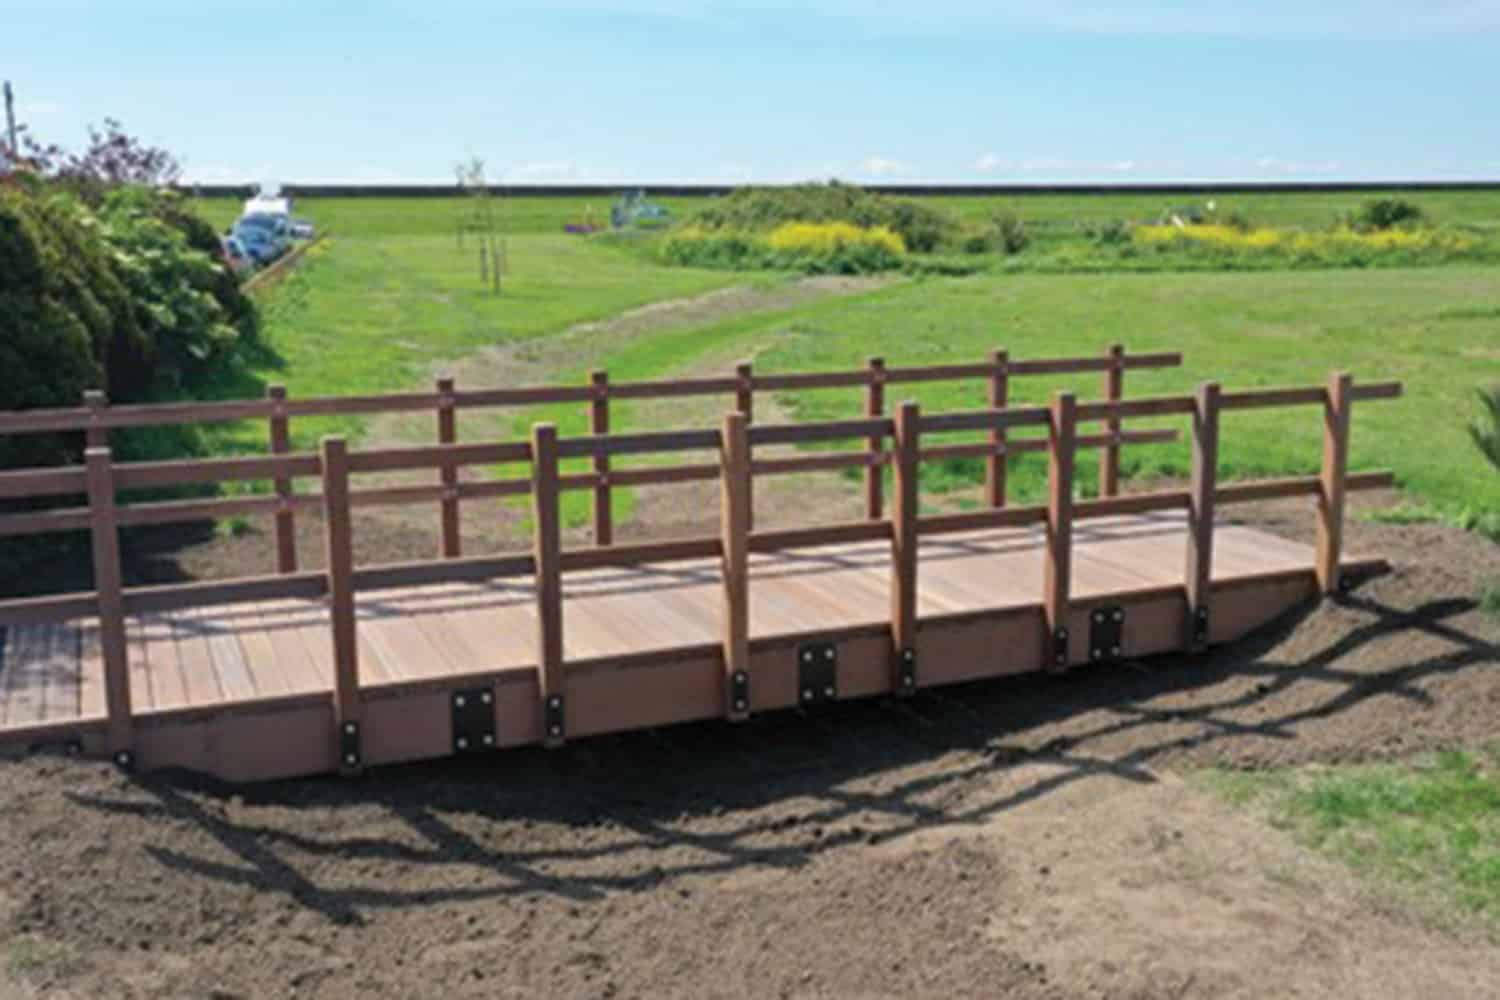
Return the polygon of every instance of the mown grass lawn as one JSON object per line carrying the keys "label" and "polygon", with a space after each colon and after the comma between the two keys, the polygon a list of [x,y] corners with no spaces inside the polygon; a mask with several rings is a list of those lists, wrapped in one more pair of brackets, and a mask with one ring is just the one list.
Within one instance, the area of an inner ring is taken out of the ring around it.
{"label": "mown grass lawn", "polygon": [[[1402,379],[1408,393],[1401,401],[1363,403],[1356,412],[1351,462],[1355,468],[1392,468],[1420,514],[1500,518],[1500,478],[1479,463],[1465,433],[1475,387],[1500,380],[1500,270],[1458,265],[1412,269],[1074,275],[1002,274],[910,280],[870,293],[633,340],[608,360],[614,379],[669,377],[705,357],[755,353],[760,371],[846,369],[879,354],[894,366],[978,360],[998,346],[1019,357],[1097,354],[1116,341],[1135,351],[1182,350],[1184,368],[1130,375],[1129,393],[1187,392],[1204,379],[1219,379],[1229,388],[1324,381],[1333,369],[1348,369],[1359,379]],[[505,199],[511,261],[505,292],[496,298],[481,289],[474,254],[457,248],[453,230],[464,203],[458,199],[306,199],[298,208],[334,235],[327,249],[264,298],[268,340],[282,362],[252,374],[259,381],[284,381],[296,395],[385,391],[426,385],[433,364],[489,345],[516,342],[652,302],[748,280],[754,276],[663,267],[628,250],[561,234],[561,226],[592,204],[596,215],[607,213],[607,199]],[[1317,470],[1322,430],[1315,409],[1233,414],[1222,439],[1222,470],[1229,477],[1299,474]],[[1259,218],[1280,223],[1338,214],[1363,196],[1249,195]],[[1500,197],[1490,193],[1416,195],[1438,222],[1459,216],[1477,225],[1500,221]],[[1036,196],[1025,199],[1036,211],[1085,213],[1145,210],[1146,201],[1170,197],[1138,196]],[[930,410],[982,406],[984,389],[977,383],[903,386],[892,398],[914,397]],[[1128,449],[1125,470],[1136,476],[1181,476],[1189,468],[1186,445]],[[860,412],[858,393],[833,391],[791,395],[784,401],[805,420]],[[1095,396],[1098,379],[1016,380],[1012,399],[1037,403],[1061,386]],[[1013,465],[1012,485],[1018,499],[1039,498],[1046,470],[1040,456],[1024,456]],[[935,463],[925,471],[933,487],[978,482],[978,461]],[[552,407],[529,412],[526,419],[554,419],[567,434],[583,427],[582,407]],[[352,421],[301,421],[296,434],[304,445],[331,428],[358,433]],[[233,216],[233,202],[208,203],[209,215]],[[618,407],[616,426],[631,427],[631,408]],[[1085,489],[1092,487],[1094,463],[1080,465]],[[583,371],[557,371],[556,380],[578,380]],[[953,202],[977,212],[985,199]],[[243,380],[225,390],[243,394]]]}
{"label": "mown grass lawn", "polygon": [[1230,801],[1257,810],[1307,844],[1341,859],[1363,875],[1417,897],[1440,914],[1479,918],[1500,932],[1500,746],[1477,752],[1446,752],[1410,763],[1255,772],[1212,771],[1201,777],[1206,785]]}

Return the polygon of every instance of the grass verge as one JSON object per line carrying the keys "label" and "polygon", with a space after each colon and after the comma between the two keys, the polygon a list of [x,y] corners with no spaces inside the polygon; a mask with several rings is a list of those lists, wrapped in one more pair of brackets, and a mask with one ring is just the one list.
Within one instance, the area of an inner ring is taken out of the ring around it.
{"label": "grass verge", "polygon": [[1500,744],[1476,752],[1447,751],[1407,763],[1257,772],[1210,771],[1201,780],[1228,801],[1257,811],[1307,845],[1339,859],[1365,877],[1418,903],[1446,921],[1480,921],[1491,933],[1500,933]]}

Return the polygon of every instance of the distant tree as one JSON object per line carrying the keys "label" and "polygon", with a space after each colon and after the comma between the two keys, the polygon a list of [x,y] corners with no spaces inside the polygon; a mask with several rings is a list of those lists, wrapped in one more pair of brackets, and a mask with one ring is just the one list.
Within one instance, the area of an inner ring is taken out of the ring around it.
{"label": "distant tree", "polygon": [[1500,472],[1500,384],[1496,384],[1477,392],[1483,409],[1482,415],[1471,424],[1469,430],[1474,443],[1496,469]]}
{"label": "distant tree", "polygon": [[468,206],[459,221],[459,247],[463,247],[463,233],[469,232],[477,235],[481,282],[498,295],[501,290],[501,277],[504,267],[504,246],[499,218],[490,196],[484,161],[473,156],[469,161],[457,164],[454,168],[459,187],[468,195]]}

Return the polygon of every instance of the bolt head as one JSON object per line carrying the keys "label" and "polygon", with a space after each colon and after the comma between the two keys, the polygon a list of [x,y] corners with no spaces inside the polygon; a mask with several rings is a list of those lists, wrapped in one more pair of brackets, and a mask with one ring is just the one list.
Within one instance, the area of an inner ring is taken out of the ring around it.
{"label": "bolt head", "polygon": [[487,692],[481,693],[481,702],[486,705],[492,704],[493,699],[491,693]]}
{"label": "bolt head", "polygon": [[1093,618],[1094,622],[1102,624],[1105,620],[1105,616],[1103,612],[1095,612]]}
{"label": "bolt head", "polygon": [[811,650],[803,651],[802,657],[804,662],[812,662],[813,658],[813,653]]}
{"label": "bolt head", "polygon": [[561,699],[557,696],[553,696],[549,698],[548,703],[550,708],[556,709],[561,707]]}
{"label": "bolt head", "polygon": [[1123,622],[1123,611],[1117,609],[1114,613],[1113,617],[1115,622]]}
{"label": "bolt head", "polygon": [[903,684],[908,687],[913,686],[914,684],[914,676],[908,675],[903,678]]}
{"label": "bolt head", "polygon": [[463,695],[456,695],[454,698],[454,705],[459,708],[463,708],[467,702]]}
{"label": "bolt head", "polygon": [[746,702],[742,699],[736,699],[734,703],[734,707],[736,711],[744,711],[746,707]]}
{"label": "bolt head", "polygon": [[1111,647],[1111,654],[1115,656],[1120,655],[1122,650],[1120,646],[1116,645],[1116,646]]}
{"label": "bolt head", "polygon": [[350,753],[345,756],[345,763],[349,766],[354,766],[358,763],[358,759],[357,755]]}
{"label": "bolt head", "polygon": [[357,732],[357,724],[353,722],[346,722],[344,725],[344,731],[346,735],[354,736]]}
{"label": "bolt head", "polygon": [[456,745],[460,750],[468,748],[468,741],[466,737],[460,736],[456,741]]}
{"label": "bolt head", "polygon": [[488,746],[493,746],[495,741],[494,735],[489,734],[483,734],[482,741],[483,745]]}
{"label": "bolt head", "polygon": [[824,688],[824,693],[826,697],[833,697],[835,694],[835,690],[833,686],[828,686]]}
{"label": "bolt head", "polygon": [[555,737],[561,735],[561,727],[556,725],[550,726],[550,734]]}
{"label": "bolt head", "polygon": [[831,648],[827,648],[824,653],[824,659],[828,661],[833,661],[835,658],[835,651]]}
{"label": "bolt head", "polygon": [[812,700],[813,696],[813,691],[810,689],[805,689],[803,692],[803,700],[808,701]]}

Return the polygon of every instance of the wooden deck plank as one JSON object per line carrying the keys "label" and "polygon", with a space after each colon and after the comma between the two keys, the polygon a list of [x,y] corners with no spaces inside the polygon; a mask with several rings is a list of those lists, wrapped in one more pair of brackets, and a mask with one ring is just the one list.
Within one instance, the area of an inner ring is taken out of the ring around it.
{"label": "wooden deck plank", "polygon": [[138,623],[140,646],[131,649],[132,663],[139,657],[139,674],[132,672],[132,691],[137,690],[136,677],[144,675],[141,685],[149,694],[149,707],[156,709],[177,708],[189,704],[187,690],[171,618],[165,613],[140,616],[129,620]]}
{"label": "wooden deck plank", "polygon": [[[287,600],[132,617],[128,622],[132,694],[140,710],[209,706],[261,697],[329,691],[333,675],[328,609],[322,601]],[[375,686],[486,671],[533,668],[537,659],[533,581],[522,578],[482,584],[446,584],[376,592],[358,597],[362,681]],[[637,655],[720,642],[723,591],[718,560],[704,559],[564,574],[564,636],[568,661]],[[750,635],[757,640],[888,624],[891,548],[886,540],[751,555]],[[921,618],[1041,605],[1043,593],[1043,533],[1034,526],[928,537],[921,544],[918,595]],[[103,684],[96,623],[88,620],[57,626],[12,628],[0,664],[0,724],[8,726],[103,715]],[[1083,520],[1075,531],[1073,596],[1087,599],[1154,586],[1183,585],[1186,518],[1170,513]],[[1214,580],[1313,567],[1313,547],[1223,522],[1216,529]]]}
{"label": "wooden deck plank", "polygon": [[[80,676],[79,716],[83,719],[103,717],[106,713],[103,671],[103,656],[98,623],[91,619],[77,622],[80,632],[79,668]],[[132,691],[133,699],[138,702],[141,698]]]}
{"label": "wooden deck plank", "polygon": [[78,622],[67,622],[56,625],[53,640],[52,665],[48,671],[44,702],[43,722],[69,721],[78,718],[80,698],[80,640]]}
{"label": "wooden deck plank", "polygon": [[199,612],[207,613],[212,609],[186,609],[172,612],[169,616],[185,692],[186,704],[192,706],[205,706],[223,702],[226,694],[215,667],[208,635],[199,617]]}

